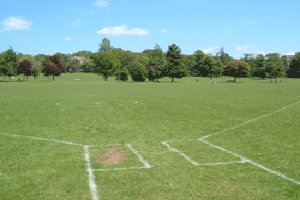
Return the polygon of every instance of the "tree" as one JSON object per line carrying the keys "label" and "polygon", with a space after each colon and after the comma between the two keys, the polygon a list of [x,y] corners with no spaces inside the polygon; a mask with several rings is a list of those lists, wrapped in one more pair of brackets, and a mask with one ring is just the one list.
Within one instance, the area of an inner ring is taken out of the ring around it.
{"label": "tree", "polygon": [[5,75],[3,76],[7,76],[11,77],[14,76],[17,72],[18,61],[17,56],[17,55],[12,48],[11,48],[4,52],[3,53],[2,62],[1,67],[1,74]]}
{"label": "tree", "polygon": [[107,38],[103,38],[102,41],[103,42],[99,44],[99,48],[98,52],[101,53],[108,53],[112,52],[113,47],[110,45],[110,40]]}
{"label": "tree", "polygon": [[29,75],[30,77],[32,73],[32,64],[33,66],[32,62],[31,62],[28,60],[24,60],[20,62],[17,70],[18,74],[23,74],[24,78],[25,76],[27,80]]}
{"label": "tree", "polygon": [[206,56],[204,52],[200,50],[196,50],[198,51],[194,52],[193,57],[194,57],[193,60],[194,60],[191,70],[192,75],[196,77],[198,77],[203,76],[204,72],[203,71],[204,65],[204,61]]}
{"label": "tree", "polygon": [[107,81],[109,76],[113,75],[113,74],[116,69],[116,68],[120,66],[120,63],[117,57],[112,53],[96,53],[91,56],[92,63],[93,61],[95,65],[95,69],[96,73],[101,74],[102,74],[105,80],[106,81]]}
{"label": "tree", "polygon": [[165,64],[165,57],[161,48],[157,43],[153,49],[146,50],[142,53],[146,54],[149,60],[148,64],[146,65],[146,69],[148,73],[148,77],[149,81],[154,81],[155,79],[157,83],[158,81],[158,79],[162,77],[163,77],[164,68]]}
{"label": "tree", "polygon": [[264,55],[260,54],[256,56],[253,63],[251,67],[252,69],[252,76],[254,77],[258,77],[262,79],[266,78],[266,63]]}
{"label": "tree", "polygon": [[204,65],[205,72],[205,76],[211,77],[210,78],[211,81],[212,79],[212,77],[216,77],[220,76],[220,75],[222,71],[222,65],[221,61],[216,61],[213,56],[207,55],[204,60],[203,67]]}
{"label": "tree", "polygon": [[116,73],[116,80],[125,81],[129,80],[128,79],[128,71],[126,67],[121,67]]}
{"label": "tree", "polygon": [[216,56],[218,60],[220,60],[223,66],[226,66],[228,62],[232,60],[232,59],[229,54],[225,52],[223,47],[222,47],[219,52],[218,52]]}
{"label": "tree", "polygon": [[172,79],[172,82],[174,82],[174,78],[181,78],[185,76],[186,72],[186,71],[181,65],[181,50],[177,45],[173,44],[168,47],[167,56],[167,67],[166,72],[168,76]]}
{"label": "tree", "polygon": [[60,76],[60,74],[65,72],[65,69],[63,65],[60,60],[60,55],[58,54],[56,54],[52,56],[48,56],[47,60],[43,62],[43,71],[44,75],[48,77],[48,76],[52,76],[53,82],[55,76]]}
{"label": "tree", "polygon": [[283,76],[285,71],[284,69],[284,65],[283,61],[278,53],[271,53],[267,55],[267,59],[266,70],[268,77],[272,79],[273,78],[275,79],[275,83],[277,82],[277,78]]}
{"label": "tree", "polygon": [[292,59],[288,70],[287,73],[288,77],[293,78],[300,78],[300,52],[297,52]]}
{"label": "tree", "polygon": [[144,82],[146,77],[146,75],[147,73],[145,68],[143,64],[137,62],[135,63],[131,66],[130,67],[130,74],[133,81],[142,82]]}
{"label": "tree", "polygon": [[247,77],[249,74],[251,69],[250,65],[246,62],[241,60],[236,60],[232,61],[229,61],[224,69],[224,75],[230,76],[234,77],[234,82],[236,82],[236,79],[239,77]]}

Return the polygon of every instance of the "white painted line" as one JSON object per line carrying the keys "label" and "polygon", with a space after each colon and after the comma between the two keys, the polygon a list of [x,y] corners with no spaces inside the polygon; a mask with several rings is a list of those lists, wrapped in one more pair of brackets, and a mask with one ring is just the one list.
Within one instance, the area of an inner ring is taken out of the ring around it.
{"label": "white painted line", "polygon": [[140,154],[139,154],[137,150],[133,148],[131,144],[127,144],[127,147],[138,157],[139,161],[143,163],[144,167],[145,168],[149,168],[147,169],[151,168],[151,166],[148,162],[144,160],[143,156]]}
{"label": "white painted line", "polygon": [[12,137],[25,138],[35,140],[45,141],[61,144],[70,145],[79,146],[83,146],[85,145],[81,144],[74,143],[70,141],[58,140],[56,139],[46,138],[31,136],[20,135],[16,134],[4,133],[0,133],[0,135],[8,136]]}
{"label": "white painted line", "polygon": [[118,102],[126,102],[124,103],[118,104],[121,105],[134,105],[140,103],[138,101],[134,100],[111,100],[109,101]]}
{"label": "white painted line", "polygon": [[171,151],[177,153],[183,157],[189,162],[193,165],[195,166],[199,166],[200,164],[197,162],[193,160],[187,155],[181,151],[175,148],[170,146],[167,141],[163,141],[161,144],[165,146]]}
{"label": "white painted line", "polygon": [[93,171],[99,171],[103,172],[108,171],[119,171],[134,170],[141,170],[150,169],[147,167],[125,167],[123,168],[114,168],[108,169],[110,168],[102,169],[93,169]]}
{"label": "white painted line", "polygon": [[90,160],[89,151],[89,146],[85,145],[84,146],[84,157],[86,164],[86,169],[88,174],[89,182],[89,186],[91,194],[91,198],[92,200],[96,200],[100,199],[100,197],[97,190],[97,185],[96,185],[93,172]]}
{"label": "white painted line", "polygon": [[222,162],[207,163],[199,163],[199,166],[214,166],[225,165],[238,164],[242,164],[247,162],[243,160],[239,160],[241,161],[236,161]]}
{"label": "white painted line", "polygon": [[290,178],[286,175],[278,171],[273,170],[264,166],[264,165],[257,163],[239,154],[231,151],[224,148],[208,142],[208,141],[205,140],[200,138],[199,141],[200,141],[210,146],[211,147],[215,148],[232,155],[241,159],[241,161],[243,161],[261,169],[262,169],[268,172],[284,179],[293,183],[300,185],[300,181],[296,180],[292,178]]}
{"label": "white painted line", "polygon": [[289,107],[293,106],[299,103],[300,101],[297,101],[297,102],[284,106],[281,108],[277,110],[276,110],[273,112],[266,114],[263,115],[258,117],[244,122],[235,126],[216,132],[206,135],[198,139],[206,139],[210,137],[218,135],[228,131],[233,130],[248,124],[250,123],[257,122],[255,121],[259,120],[263,118],[266,118],[278,113],[288,108]]}

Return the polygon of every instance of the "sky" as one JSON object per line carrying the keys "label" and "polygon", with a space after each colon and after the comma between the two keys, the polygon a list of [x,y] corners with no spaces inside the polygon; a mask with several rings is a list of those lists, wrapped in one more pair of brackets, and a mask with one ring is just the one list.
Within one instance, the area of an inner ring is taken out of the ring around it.
{"label": "sky", "polygon": [[146,49],[153,49],[155,44],[159,44],[163,50],[167,51],[169,45],[174,44],[178,45],[184,54],[191,54],[197,50],[201,50],[207,53],[215,54],[223,47],[225,51],[235,58],[240,58],[244,53],[265,54],[275,52],[286,55],[300,51],[300,28],[299,24],[300,14],[300,0],[295,0],[0,0],[1,5],[0,16],[0,53],[12,47],[16,52],[33,55],[40,53],[46,54],[63,53],[74,53],[81,50],[96,52],[99,44],[104,37],[109,38],[113,47],[136,52],[141,52]]}

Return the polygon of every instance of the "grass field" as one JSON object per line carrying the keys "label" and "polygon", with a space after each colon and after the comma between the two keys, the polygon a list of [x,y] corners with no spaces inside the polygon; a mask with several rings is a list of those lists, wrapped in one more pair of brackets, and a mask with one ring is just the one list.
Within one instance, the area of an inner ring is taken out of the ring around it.
{"label": "grass field", "polygon": [[[237,84],[225,82],[228,78],[215,79],[218,84],[211,84],[207,78],[201,78],[198,83],[194,78],[184,78],[171,83],[169,79],[164,79],[159,83],[123,83],[114,81],[112,77],[107,83],[99,76],[91,74],[66,74],[50,83],[46,78],[21,82],[0,82],[0,117],[0,199],[8,200],[25,199],[154,199],[300,199],[300,80],[286,79],[277,84],[264,80],[240,79]],[[115,157],[116,163],[112,164],[106,154],[108,151]],[[103,162],[107,157],[108,163]]]}

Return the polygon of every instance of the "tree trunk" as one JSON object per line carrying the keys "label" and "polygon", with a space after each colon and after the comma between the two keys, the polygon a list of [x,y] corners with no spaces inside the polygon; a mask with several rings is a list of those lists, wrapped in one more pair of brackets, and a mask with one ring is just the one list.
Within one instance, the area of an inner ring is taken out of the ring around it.
{"label": "tree trunk", "polygon": [[172,82],[174,82],[174,77],[172,77]]}
{"label": "tree trunk", "polygon": [[159,78],[157,76],[156,81],[157,83]]}
{"label": "tree trunk", "polygon": [[52,75],[52,79],[54,82],[55,78],[54,80],[54,75]]}

